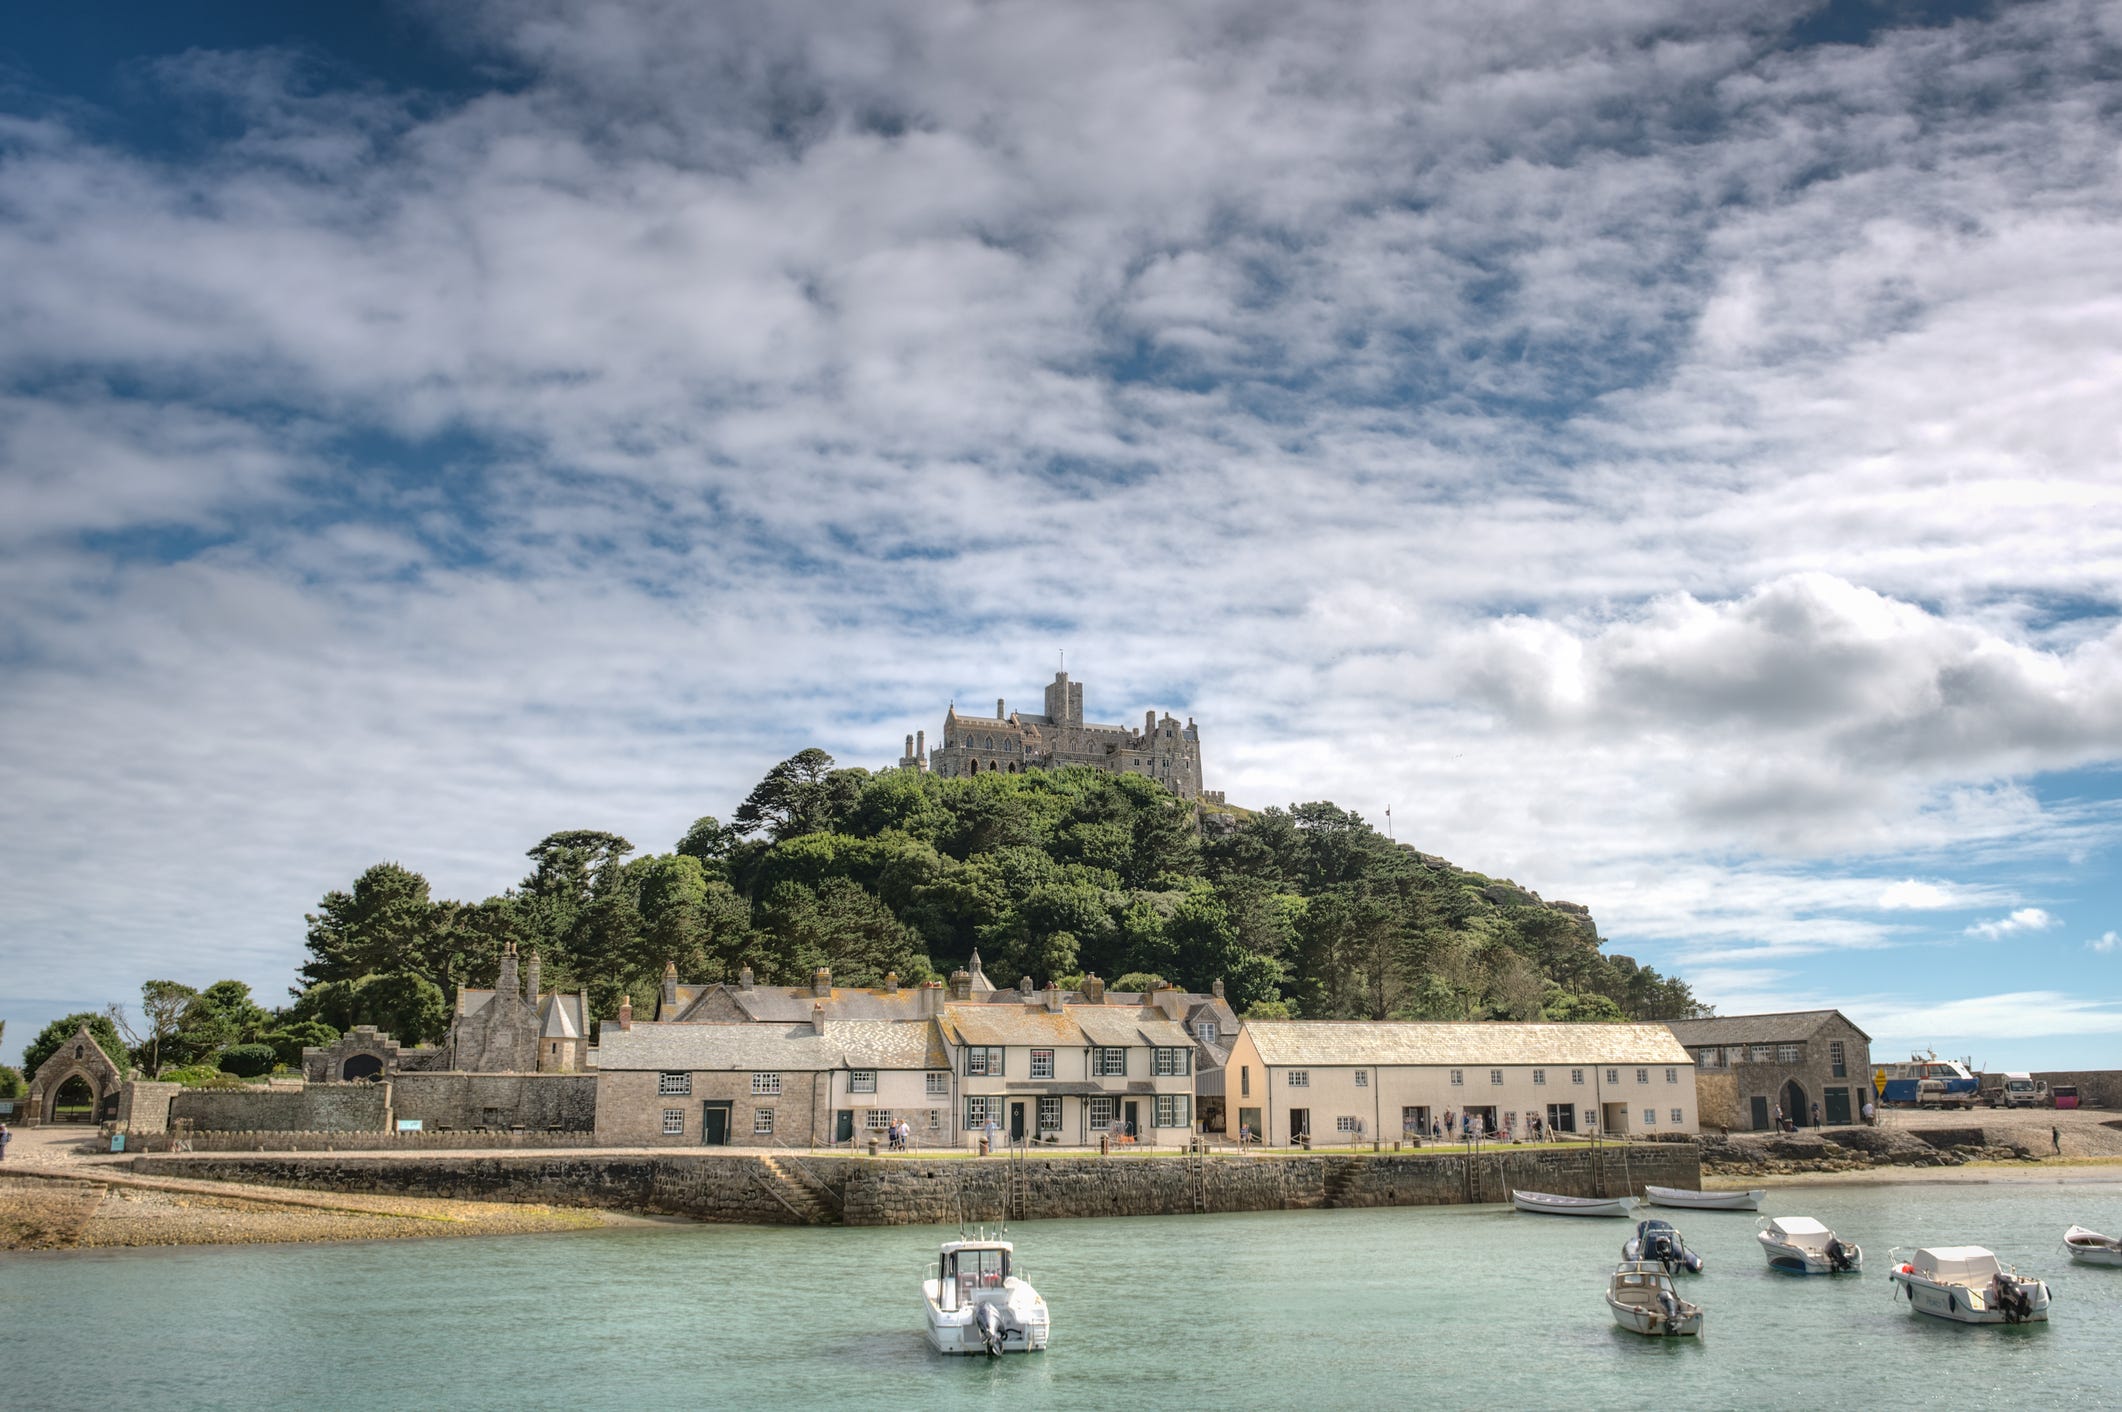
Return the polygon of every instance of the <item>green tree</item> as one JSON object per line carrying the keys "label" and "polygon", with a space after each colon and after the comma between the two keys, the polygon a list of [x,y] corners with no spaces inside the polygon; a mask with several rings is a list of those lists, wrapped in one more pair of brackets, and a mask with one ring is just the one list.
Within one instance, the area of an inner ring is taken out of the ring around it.
{"label": "green tree", "polygon": [[831,969],[836,984],[856,986],[880,985],[886,972],[896,971],[904,982],[927,977],[932,971],[917,934],[899,922],[879,900],[850,881],[838,878],[815,890],[794,882],[777,886],[760,911],[760,944],[773,975],[790,984],[799,984],[821,966]]}
{"label": "green tree", "polygon": [[326,1048],[337,1040],[341,1032],[330,1025],[316,1020],[293,1020],[266,1033],[261,1040],[273,1049],[277,1062],[291,1068],[300,1068],[303,1047]]}
{"label": "green tree", "polygon": [[0,1099],[20,1099],[26,1094],[26,1082],[21,1071],[11,1066],[0,1065]]}
{"label": "green tree", "polygon": [[91,1012],[76,1012],[58,1018],[46,1025],[24,1050],[23,1073],[31,1075],[49,1058],[72,1039],[82,1024],[87,1023],[92,1037],[122,1073],[130,1073],[132,1067],[127,1047],[109,1015]]}
{"label": "green tree", "polygon": [[775,842],[831,828],[837,820],[853,812],[869,776],[867,770],[837,770],[832,756],[812,746],[772,767],[732,816],[735,827],[745,833],[767,833]]}
{"label": "green tree", "polygon": [[149,980],[142,984],[143,1052],[136,1056],[149,1075],[159,1075],[163,1064],[163,1048],[178,1035],[182,1014],[199,993],[191,987],[171,980]]}
{"label": "green tree", "polygon": [[270,1073],[277,1062],[277,1057],[272,1045],[261,1043],[247,1043],[230,1046],[218,1055],[217,1066],[220,1071],[242,1077],[256,1077]]}

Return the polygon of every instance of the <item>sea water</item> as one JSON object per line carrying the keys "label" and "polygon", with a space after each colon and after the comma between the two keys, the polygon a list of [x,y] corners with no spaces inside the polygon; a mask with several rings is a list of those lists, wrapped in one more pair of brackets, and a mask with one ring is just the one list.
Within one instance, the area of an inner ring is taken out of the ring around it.
{"label": "sea water", "polygon": [[[1768,1271],[1749,1214],[1664,1211],[1708,1265],[1681,1288],[1708,1311],[1703,1339],[1655,1340],[1616,1330],[1601,1296],[1631,1223],[1518,1214],[1496,1206],[1027,1222],[1011,1227],[1021,1269],[1048,1299],[1055,1323],[1050,1351],[995,1360],[938,1358],[921,1338],[919,1283],[952,1228],[806,1229],[676,1226],[505,1238],[0,1256],[0,1405],[9,1408],[882,1408],[1322,1408],[1326,1407],[1831,1408],[2122,1405],[2122,1270],[2072,1266],[2059,1244],[2070,1223],[2122,1231],[2122,1182],[1822,1187],[1771,1192],[1768,1213],[1814,1215],[1866,1250],[1862,1277],[1799,1277]],[[1912,1314],[1885,1279],[1890,1246],[1984,1244],[2054,1289],[2051,1323],[2015,1328],[1963,1327]]]}

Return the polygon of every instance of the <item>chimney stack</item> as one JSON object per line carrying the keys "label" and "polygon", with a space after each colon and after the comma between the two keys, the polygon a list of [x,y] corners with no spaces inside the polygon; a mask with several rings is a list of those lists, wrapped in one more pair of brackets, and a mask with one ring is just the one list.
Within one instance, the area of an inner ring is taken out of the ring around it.
{"label": "chimney stack", "polygon": [[520,995],[517,954],[515,944],[512,940],[504,943],[501,957],[496,989],[499,994]]}
{"label": "chimney stack", "polygon": [[823,1036],[826,1032],[826,1012],[822,1001],[818,1001],[813,1004],[811,1018],[812,1030],[816,1035]]}
{"label": "chimney stack", "polygon": [[1033,978],[1027,974],[1020,977],[1018,988],[1020,995],[1028,999],[1034,994],[1035,988]]}
{"label": "chimney stack", "polygon": [[749,991],[754,988],[754,972],[748,965],[741,967],[738,978],[738,987],[742,990]]}
{"label": "chimney stack", "polygon": [[969,1001],[971,997],[971,973],[961,967],[951,973],[949,987],[949,998],[954,1001]]}
{"label": "chimney stack", "polygon": [[630,1031],[632,1026],[633,1014],[631,999],[630,995],[622,997],[617,1016],[618,1027],[622,1031]]}
{"label": "chimney stack", "polygon": [[900,987],[900,980],[897,971],[888,971],[884,979],[884,989],[887,994],[897,994]]}
{"label": "chimney stack", "polygon": [[1145,736],[1155,735],[1156,725],[1155,711],[1153,709],[1145,712]]}
{"label": "chimney stack", "polygon": [[1224,983],[1220,978],[1212,982],[1211,993],[1215,999],[1220,1000],[1224,998]]}
{"label": "chimney stack", "polygon": [[1094,974],[1087,974],[1082,981],[1082,989],[1085,1002],[1089,1004],[1104,1004],[1104,981]]}
{"label": "chimney stack", "polygon": [[678,1001],[678,976],[674,960],[667,962],[663,977],[663,1003],[674,1011]]}
{"label": "chimney stack", "polygon": [[1005,720],[1005,700],[1002,698],[998,698],[997,703],[996,720]]}
{"label": "chimney stack", "polygon": [[915,733],[915,756],[917,760],[926,760],[925,730],[920,730]]}
{"label": "chimney stack", "polygon": [[538,1005],[541,993],[541,959],[539,953],[532,951],[527,960],[524,998],[533,1008]]}
{"label": "chimney stack", "polygon": [[941,1014],[945,992],[943,982],[931,980],[922,985],[922,1013],[926,1016],[935,1016]]}
{"label": "chimney stack", "polygon": [[823,997],[829,996],[832,988],[831,972],[829,968],[820,965],[815,971],[813,977],[813,990],[814,996]]}
{"label": "chimney stack", "polygon": [[1046,1009],[1051,1013],[1062,1013],[1064,993],[1050,980],[1043,993]]}

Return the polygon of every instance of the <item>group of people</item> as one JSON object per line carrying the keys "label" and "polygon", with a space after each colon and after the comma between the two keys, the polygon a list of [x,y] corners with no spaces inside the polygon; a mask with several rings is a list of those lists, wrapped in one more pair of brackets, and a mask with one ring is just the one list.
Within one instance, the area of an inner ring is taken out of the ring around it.
{"label": "group of people", "polygon": [[[1468,1113],[1463,1116],[1448,1108],[1440,1115],[1431,1117],[1428,1135],[1433,1142],[1463,1136],[1473,1140],[1497,1135],[1505,1140],[1517,1141],[1514,1112],[1502,1114],[1502,1126],[1498,1133],[1491,1134],[1486,1118],[1480,1113]],[[1544,1122],[1538,1114],[1527,1113],[1528,1141],[1539,1142],[1544,1138]],[[1409,1127],[1410,1135],[1421,1137],[1420,1127]]]}
{"label": "group of people", "polygon": [[886,1129],[887,1135],[888,1151],[907,1151],[911,1149],[912,1139],[912,1126],[911,1121],[903,1118],[891,1122]]}

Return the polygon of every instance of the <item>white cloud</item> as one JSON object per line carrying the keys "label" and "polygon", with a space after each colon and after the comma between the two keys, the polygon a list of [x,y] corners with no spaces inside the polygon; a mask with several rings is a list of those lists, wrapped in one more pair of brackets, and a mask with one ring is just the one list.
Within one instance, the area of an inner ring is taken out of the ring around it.
{"label": "white cloud", "polygon": [[1894,1042],[1894,1049],[1919,1045],[1946,1045],[1969,1040],[2023,1041],[2038,1036],[2122,1034],[2122,1003],[2055,991],[2024,991],[1958,999],[1932,1004],[1883,1001],[1861,1002],[1845,1007],[1852,1019],[1874,1036],[1875,1050],[1886,1053],[1885,1042]]}
{"label": "white cloud", "polygon": [[2086,942],[2086,948],[2095,952],[2110,953],[2122,948],[2122,934],[2110,929],[2097,938]]}
{"label": "white cloud", "polygon": [[2015,909],[2006,917],[1975,922],[1966,928],[1965,934],[1995,940],[2016,934],[2049,930],[2061,924],[2059,919],[2038,906]]}
{"label": "white cloud", "polygon": [[1927,881],[1908,878],[1893,882],[1881,892],[1876,905],[1883,910],[1939,910],[1964,906],[1961,893],[1954,888]]}

